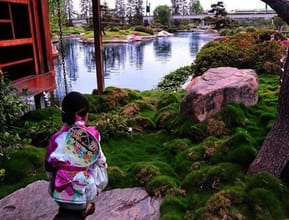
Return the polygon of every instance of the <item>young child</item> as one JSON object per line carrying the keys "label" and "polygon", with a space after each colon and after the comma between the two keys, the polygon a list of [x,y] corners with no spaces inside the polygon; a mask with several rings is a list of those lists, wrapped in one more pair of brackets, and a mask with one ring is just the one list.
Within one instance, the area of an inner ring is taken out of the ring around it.
{"label": "young child", "polygon": [[45,166],[50,183],[49,186],[49,193],[59,206],[59,211],[54,219],[85,219],[86,216],[94,213],[94,203],[91,202],[98,193],[104,189],[107,184],[107,178],[106,167],[107,169],[106,159],[99,144],[100,138],[100,133],[93,127],[87,127],[85,124],[88,118],[89,103],[87,99],[81,94],[77,92],[69,92],[62,101],[62,115],[63,127],[50,138],[46,155]]}

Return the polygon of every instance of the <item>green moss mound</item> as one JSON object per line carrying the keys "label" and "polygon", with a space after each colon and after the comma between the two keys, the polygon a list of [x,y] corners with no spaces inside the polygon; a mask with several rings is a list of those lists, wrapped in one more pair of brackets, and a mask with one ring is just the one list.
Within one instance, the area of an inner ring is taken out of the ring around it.
{"label": "green moss mound", "polygon": [[[260,147],[275,118],[279,89],[279,77],[274,75],[259,75],[259,100],[257,105],[248,107],[240,104],[230,103],[220,112],[201,123],[196,123],[182,117],[179,112],[179,106],[184,95],[184,90],[172,91],[153,90],[141,92],[111,87],[106,90],[103,95],[87,94],[91,107],[88,124],[99,129],[102,137],[102,147],[108,161],[109,189],[142,186],[153,196],[162,196],[163,200],[161,207],[161,219],[185,219],[189,220],[210,219],[223,219],[226,215],[228,219],[282,219],[289,218],[288,204],[289,187],[285,172],[280,179],[265,173],[261,173],[255,176],[247,176],[246,172]],[[0,174],[1,197],[6,195],[34,180],[46,178],[43,168],[45,149],[40,147],[47,147],[44,142],[35,142],[34,146],[20,148],[14,151],[9,151],[8,158],[3,159],[0,164],[1,176]],[[56,108],[53,107],[25,114],[17,123],[21,129],[21,137],[32,139],[39,136],[44,141],[61,126],[60,112]]]}
{"label": "green moss mound", "polygon": [[1,190],[0,195],[1,198],[9,193],[11,193],[17,189],[23,187],[28,184],[39,179],[46,179],[46,176],[44,172],[44,166],[45,150],[41,148],[36,148],[32,146],[27,146],[17,149],[7,151],[7,156],[1,161],[0,166],[1,164],[1,169],[5,170],[5,174],[0,183]]}

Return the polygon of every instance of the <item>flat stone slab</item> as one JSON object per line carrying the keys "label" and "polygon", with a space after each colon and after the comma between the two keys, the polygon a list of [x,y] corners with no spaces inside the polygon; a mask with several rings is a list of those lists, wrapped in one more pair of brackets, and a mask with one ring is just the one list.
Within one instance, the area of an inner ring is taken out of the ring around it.
{"label": "flat stone slab", "polygon": [[[159,210],[162,199],[160,198],[151,198],[144,189],[139,187],[134,188],[116,189],[102,192],[95,200],[96,209],[93,215],[87,217],[86,219],[91,220],[97,219],[106,220],[127,220],[131,219],[144,220],[156,220],[160,218],[160,212]],[[0,200],[0,220],[52,220],[58,211],[58,207],[56,203],[49,195],[47,190],[48,188],[48,182],[43,180],[32,183],[24,188],[20,189]]]}

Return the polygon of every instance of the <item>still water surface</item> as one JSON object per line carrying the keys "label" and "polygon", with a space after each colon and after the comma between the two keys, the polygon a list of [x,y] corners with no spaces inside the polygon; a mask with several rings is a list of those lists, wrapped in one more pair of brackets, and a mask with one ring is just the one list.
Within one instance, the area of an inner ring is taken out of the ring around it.
{"label": "still water surface", "polygon": [[[116,43],[104,44],[103,57],[104,74],[105,82],[105,87],[111,86],[134,89],[142,91],[147,90],[154,89],[164,76],[182,66],[190,65],[194,60],[201,47],[209,41],[216,37],[216,35],[199,32],[181,32],[169,37],[161,37],[142,42],[124,43]],[[57,88],[55,92],[56,97],[61,98],[69,91],[78,91],[82,93],[90,93],[97,87],[96,74],[96,66],[94,56],[94,45],[84,44],[80,43],[78,38],[70,39],[63,40],[64,50],[63,52],[65,60],[65,75],[64,77],[62,61],[60,57],[55,60],[55,68],[56,72]]]}

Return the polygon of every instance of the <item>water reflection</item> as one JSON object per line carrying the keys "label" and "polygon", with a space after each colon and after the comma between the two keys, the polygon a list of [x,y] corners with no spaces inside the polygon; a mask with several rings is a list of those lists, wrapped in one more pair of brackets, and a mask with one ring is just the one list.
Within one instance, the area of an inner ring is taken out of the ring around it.
{"label": "water reflection", "polygon": [[192,34],[190,38],[189,39],[189,43],[191,56],[194,56],[199,50],[199,45],[200,47],[199,43],[200,39],[200,34]]}
{"label": "water reflection", "polygon": [[[147,41],[131,43],[113,44],[104,44],[103,53],[103,59],[105,86],[113,86],[123,88],[128,88],[140,90],[147,90],[155,88],[163,76],[182,66],[189,65],[193,62],[197,53],[203,45],[212,39],[217,36],[202,33],[183,32],[185,33],[179,33],[172,37],[157,38]],[[55,61],[55,65],[57,84],[56,96],[60,98],[64,96],[66,91],[65,86],[68,92],[74,90],[84,93],[90,93],[97,87],[96,78],[96,69],[94,49],[94,45],[87,45],[79,43],[78,39],[71,39],[64,39],[63,43],[64,47],[63,51],[65,63],[65,76],[63,73],[62,60],[60,56]]]}
{"label": "water reflection", "polygon": [[167,37],[161,37],[163,38],[158,38],[154,40],[153,45],[155,56],[165,60],[167,60],[168,59],[166,58],[171,56],[171,38]]}

